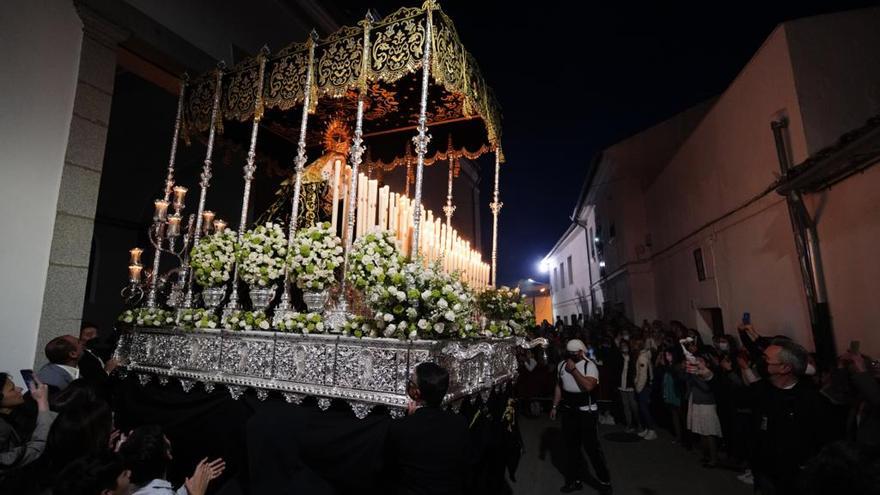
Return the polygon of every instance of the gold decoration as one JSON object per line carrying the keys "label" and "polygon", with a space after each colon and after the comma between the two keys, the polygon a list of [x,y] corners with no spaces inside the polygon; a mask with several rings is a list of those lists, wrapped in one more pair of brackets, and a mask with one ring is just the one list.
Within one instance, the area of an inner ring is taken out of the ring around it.
{"label": "gold decoration", "polygon": [[324,135],[324,151],[328,153],[333,152],[338,153],[344,156],[348,154],[350,148],[351,134],[351,129],[341,120],[335,117],[328,125]]}

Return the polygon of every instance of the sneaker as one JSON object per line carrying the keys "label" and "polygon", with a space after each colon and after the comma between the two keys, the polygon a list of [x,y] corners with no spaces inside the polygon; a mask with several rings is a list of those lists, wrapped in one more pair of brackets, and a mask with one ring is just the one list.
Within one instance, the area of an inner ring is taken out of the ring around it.
{"label": "sneaker", "polygon": [[634,433],[635,431],[635,429],[629,426],[628,425],[625,429],[625,432],[628,433]]}
{"label": "sneaker", "polygon": [[609,413],[607,413],[606,416],[606,423],[604,424],[611,425],[616,425],[616,421],[615,421],[613,416]]}
{"label": "sneaker", "polygon": [[638,436],[644,438],[646,437],[650,430],[645,429],[637,433]]}
{"label": "sneaker", "polygon": [[754,485],[754,478],[752,473],[751,470],[746,470],[744,473],[738,476],[737,477],[738,480],[748,485]]}
{"label": "sneaker", "polygon": [[657,435],[655,431],[653,430],[647,430],[647,433],[643,436],[641,437],[645,440],[653,440],[657,439]]}
{"label": "sneaker", "polygon": [[583,490],[583,485],[581,481],[576,481],[571,483],[566,483],[564,486],[560,488],[560,492],[565,493],[570,493],[576,491]]}

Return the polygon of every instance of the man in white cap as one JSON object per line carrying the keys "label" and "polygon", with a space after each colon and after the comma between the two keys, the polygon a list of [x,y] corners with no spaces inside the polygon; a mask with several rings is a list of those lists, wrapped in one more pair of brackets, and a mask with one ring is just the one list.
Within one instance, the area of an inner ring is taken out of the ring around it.
{"label": "man in white cap", "polygon": [[581,340],[573,339],[566,344],[566,359],[559,364],[557,371],[557,382],[550,417],[555,421],[558,411],[562,420],[562,429],[566,450],[565,484],[559,491],[567,493],[582,489],[583,485],[578,472],[581,448],[586,452],[600,485],[600,492],[606,494],[611,493],[610,473],[598,437],[598,407],[594,392],[598,391],[599,375],[597,365],[587,357],[587,348]]}

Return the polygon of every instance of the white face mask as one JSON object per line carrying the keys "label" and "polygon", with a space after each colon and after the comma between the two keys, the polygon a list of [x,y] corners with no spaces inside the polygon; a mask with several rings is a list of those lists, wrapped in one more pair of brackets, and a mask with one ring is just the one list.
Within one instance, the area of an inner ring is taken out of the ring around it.
{"label": "white face mask", "polygon": [[807,376],[812,376],[816,374],[816,369],[814,365],[810,363],[808,363],[806,367],[805,374]]}
{"label": "white face mask", "polygon": [[729,344],[726,342],[719,342],[718,345],[719,350],[724,351],[728,351],[729,349]]}

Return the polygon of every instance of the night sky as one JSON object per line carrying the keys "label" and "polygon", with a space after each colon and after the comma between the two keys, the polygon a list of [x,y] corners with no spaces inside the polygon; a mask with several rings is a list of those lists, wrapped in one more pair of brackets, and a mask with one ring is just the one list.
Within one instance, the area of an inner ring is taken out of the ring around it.
{"label": "night sky", "polygon": [[[724,91],[777,24],[790,19],[879,4],[875,1],[677,2],[544,2],[524,3],[505,1],[447,0],[440,5],[454,21],[465,47],[474,54],[488,83],[494,89],[503,108],[504,133],[502,142],[507,160],[501,171],[501,192],[504,205],[500,219],[499,282],[510,285],[525,277],[541,278],[536,265],[567,228],[591,158],[603,148]],[[350,0],[333,3],[340,7],[336,17],[349,25],[362,18],[368,5],[383,15],[415,2],[372,0],[367,2]],[[493,163],[489,157],[482,157],[484,206],[490,202]],[[491,248],[491,214],[486,205],[483,216],[484,245],[487,258]]]}

